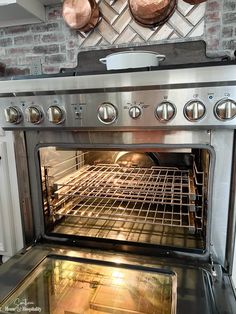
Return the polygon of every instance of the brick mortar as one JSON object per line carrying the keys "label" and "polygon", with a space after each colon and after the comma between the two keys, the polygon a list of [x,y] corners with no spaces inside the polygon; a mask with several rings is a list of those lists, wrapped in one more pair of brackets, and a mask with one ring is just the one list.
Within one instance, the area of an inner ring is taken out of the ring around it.
{"label": "brick mortar", "polygon": [[[236,0],[208,0],[206,6],[204,35],[191,37],[191,22],[187,21],[190,27],[186,37],[178,38],[173,38],[177,35],[170,33],[169,39],[157,40],[140,40],[137,36],[137,42],[128,39],[126,43],[118,44],[109,44],[103,39],[97,44],[95,38],[92,46],[82,47],[84,41],[77,32],[69,29],[65,24],[61,16],[61,5],[48,6],[46,9],[47,17],[46,23],[9,27],[0,29],[0,61],[5,62],[8,67],[13,68],[11,73],[14,73],[14,67],[19,74],[28,74],[30,70],[30,65],[33,61],[37,62],[40,60],[44,73],[54,73],[58,72],[60,68],[73,67],[77,65],[77,55],[79,51],[84,50],[100,49],[106,47],[126,47],[131,44],[137,46],[141,44],[151,45],[157,43],[188,41],[203,39],[207,42],[207,54],[210,56],[215,56],[227,54],[231,56],[236,48],[236,21],[229,22],[236,14]],[[89,40],[99,35],[99,31],[102,32],[100,27],[90,34]],[[171,30],[167,22],[166,27],[167,32]],[[186,16],[190,15],[195,8],[194,6]],[[143,29],[144,38],[148,30]],[[103,5],[108,4],[103,0],[98,1],[104,1]],[[177,31],[178,36],[182,36]],[[198,24],[203,22],[201,20]]]}
{"label": "brick mortar", "polygon": [[[207,44],[207,54],[213,57],[215,56],[228,55],[233,58],[236,47],[236,0],[208,0],[207,2],[204,38]],[[219,13],[219,20],[214,22],[210,19],[207,19],[208,12],[212,13]],[[210,26],[220,28],[216,33],[209,32]],[[219,10],[209,10],[213,8],[212,7],[211,3],[218,3]],[[234,16],[231,22],[227,22],[226,18],[230,14]]]}

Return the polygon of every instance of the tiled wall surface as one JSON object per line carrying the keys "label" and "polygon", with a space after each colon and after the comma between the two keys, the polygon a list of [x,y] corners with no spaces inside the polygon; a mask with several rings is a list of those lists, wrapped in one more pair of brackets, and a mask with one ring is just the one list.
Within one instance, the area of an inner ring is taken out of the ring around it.
{"label": "tiled wall surface", "polygon": [[128,6],[127,0],[122,0],[116,1],[111,7],[109,4],[109,0],[104,0],[99,3],[101,11],[105,18],[100,23],[94,32],[93,32],[84,38],[81,38],[79,44],[80,48],[85,48],[98,45],[118,45],[128,43],[138,43],[155,42],[164,40],[202,36],[204,31],[205,2],[197,6],[192,6],[181,0],[178,1],[177,9],[170,19],[163,26],[153,29],[145,28],[139,25],[132,19]]}
{"label": "tiled wall surface", "polygon": [[[110,0],[98,0],[102,12],[104,17],[95,30],[84,36],[77,32],[68,28],[63,21],[61,14],[61,5],[47,7],[47,22],[38,24],[4,28],[0,29],[0,61],[6,63],[9,74],[14,73],[25,74],[30,73],[32,63],[41,63],[43,72],[46,73],[57,73],[61,67],[74,67],[77,63],[77,55],[80,50],[93,49],[106,46],[117,46],[130,44],[134,45],[143,44],[148,44],[173,41],[187,41],[202,38],[206,38],[209,53],[214,53],[223,49],[230,50],[236,49],[236,0],[209,0],[205,3],[193,7],[182,0],[178,0],[178,6],[176,11],[166,24],[161,27],[154,29],[143,28],[133,21],[130,15],[127,4],[127,0],[118,0],[110,7]],[[204,30],[204,20],[205,22],[205,33]]]}

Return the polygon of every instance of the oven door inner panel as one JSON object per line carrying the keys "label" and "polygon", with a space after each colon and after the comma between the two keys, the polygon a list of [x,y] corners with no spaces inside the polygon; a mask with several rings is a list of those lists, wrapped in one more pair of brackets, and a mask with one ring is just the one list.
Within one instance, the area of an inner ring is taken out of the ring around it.
{"label": "oven door inner panel", "polygon": [[172,314],[176,313],[176,294],[177,280],[176,276],[173,272],[159,270],[152,268],[136,267],[136,269],[128,269],[118,265],[114,266],[103,265],[89,260],[73,260],[63,259],[63,256],[51,257],[46,258],[24,281],[18,289],[5,302],[2,306],[3,314],[9,311],[23,313],[27,308],[35,312],[58,314],[70,313],[77,314],[120,313],[129,314],[133,313],[140,314],[149,314],[153,313]]}

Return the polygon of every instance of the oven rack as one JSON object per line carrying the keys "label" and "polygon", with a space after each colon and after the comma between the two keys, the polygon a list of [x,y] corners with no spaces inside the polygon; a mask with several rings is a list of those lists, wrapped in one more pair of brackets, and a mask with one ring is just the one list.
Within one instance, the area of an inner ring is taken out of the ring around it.
{"label": "oven rack", "polygon": [[56,218],[67,217],[75,217],[116,221],[124,221],[143,224],[156,224],[188,228],[192,232],[202,229],[203,211],[203,182],[204,178],[203,173],[197,171],[195,164],[192,170],[182,170],[172,167],[156,167],[148,168],[128,167],[120,166],[116,164],[100,164],[92,166],[85,166],[79,170],[74,172],[65,178],[57,181],[54,187],[55,193],[51,211]]}

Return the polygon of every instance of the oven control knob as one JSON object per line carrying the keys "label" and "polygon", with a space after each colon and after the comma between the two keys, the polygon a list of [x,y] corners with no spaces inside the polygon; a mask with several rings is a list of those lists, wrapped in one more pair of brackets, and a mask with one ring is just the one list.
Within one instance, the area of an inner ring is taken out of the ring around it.
{"label": "oven control knob", "polygon": [[27,108],[25,112],[26,113],[26,117],[27,121],[33,124],[39,124],[43,119],[43,113],[40,108],[33,106],[31,106]]}
{"label": "oven control knob", "polygon": [[98,118],[102,123],[107,124],[112,124],[116,120],[118,115],[116,107],[113,104],[109,103],[104,103],[100,105],[98,109]]}
{"label": "oven control knob", "polygon": [[9,107],[5,109],[5,117],[6,121],[13,124],[17,124],[21,122],[22,120],[22,114],[19,108],[15,107]]}
{"label": "oven control knob", "polygon": [[49,121],[50,122],[54,124],[58,124],[62,123],[65,119],[64,111],[60,108],[57,106],[53,106],[49,107],[49,108],[47,112],[47,116]]}
{"label": "oven control knob", "polygon": [[216,117],[220,120],[230,120],[236,117],[236,102],[230,99],[223,99],[216,103],[215,108],[215,113]]}
{"label": "oven control knob", "polygon": [[140,117],[142,112],[141,113],[141,109],[137,106],[132,106],[129,111],[129,114],[132,119],[136,119]]}
{"label": "oven control knob", "polygon": [[203,103],[199,101],[195,100],[192,100],[185,105],[184,110],[184,114],[187,120],[188,119],[190,121],[197,121],[199,120],[205,115],[206,109]]}
{"label": "oven control knob", "polygon": [[156,111],[156,115],[157,119],[161,121],[162,122],[167,122],[171,120],[174,117],[176,110],[173,104],[169,102],[163,102],[157,106]]}

